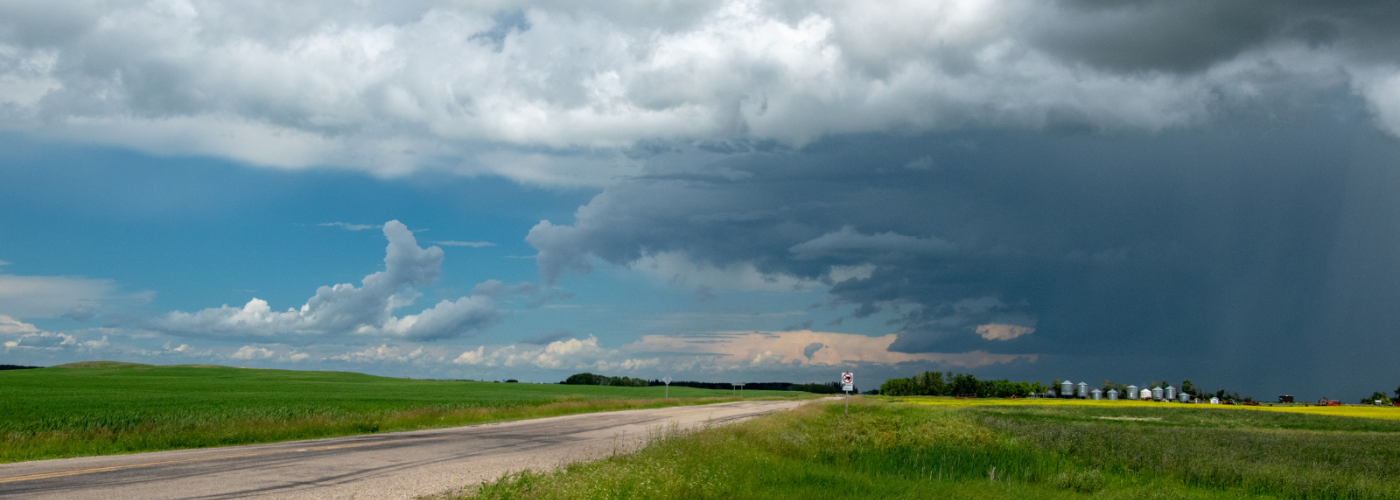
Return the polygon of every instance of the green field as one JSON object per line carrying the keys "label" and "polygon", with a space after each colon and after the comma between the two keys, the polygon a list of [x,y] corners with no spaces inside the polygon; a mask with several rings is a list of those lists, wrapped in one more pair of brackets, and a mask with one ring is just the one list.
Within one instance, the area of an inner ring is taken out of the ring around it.
{"label": "green field", "polygon": [[443,495],[471,498],[595,498],[599,499],[764,498],[797,499],[854,498],[1084,498],[1107,499],[1268,498],[1400,498],[1400,420],[1230,409],[1203,405],[1157,404],[1019,404],[982,400],[991,405],[946,398],[853,398],[850,415],[843,414],[841,404],[815,403],[790,412],[688,434],[658,429],[649,445],[633,454],[572,465],[554,472],[516,474],[468,491]]}
{"label": "green field", "polygon": [[[354,373],[269,370],[205,366],[157,366],[99,362],[80,364],[76,367],[0,371],[0,463],[40,459],[256,443],[449,426],[600,411],[731,401],[730,391],[671,387],[669,400],[663,399],[663,387],[625,387],[417,380],[380,377]],[[816,397],[806,393],[771,391],[746,391],[745,397]]]}

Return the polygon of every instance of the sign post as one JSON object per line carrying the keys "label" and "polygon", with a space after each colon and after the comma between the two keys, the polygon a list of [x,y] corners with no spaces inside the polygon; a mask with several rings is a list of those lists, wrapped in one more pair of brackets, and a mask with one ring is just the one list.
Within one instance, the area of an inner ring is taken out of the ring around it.
{"label": "sign post", "polygon": [[849,372],[843,372],[841,380],[843,392],[845,392],[845,413],[849,414],[849,392],[853,390],[853,374]]}
{"label": "sign post", "polygon": [[668,375],[663,378],[665,386],[665,399],[669,399],[669,384],[671,381],[671,377]]}

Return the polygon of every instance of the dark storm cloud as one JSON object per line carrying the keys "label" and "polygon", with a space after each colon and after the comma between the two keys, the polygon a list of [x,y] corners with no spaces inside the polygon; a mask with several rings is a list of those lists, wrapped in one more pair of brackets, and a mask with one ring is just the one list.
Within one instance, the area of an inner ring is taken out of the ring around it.
{"label": "dark storm cloud", "polygon": [[1197,72],[1268,45],[1296,43],[1313,48],[1331,46],[1372,58],[1394,61],[1398,41],[1394,28],[1400,20],[1400,9],[1386,2],[1362,1],[1332,2],[1280,1],[1267,0],[1224,2],[1200,0],[1062,0],[1057,14],[1032,27],[1030,38],[1035,45],[1068,59],[1116,71],[1164,71],[1182,73]]}
{"label": "dark storm cloud", "polygon": [[[540,224],[530,232],[546,282],[568,269],[587,270],[589,255],[624,266],[651,252],[681,252],[699,264],[721,267],[752,263],[758,271],[834,283],[829,292],[838,302],[856,307],[853,316],[886,313],[899,337],[890,350],[917,352],[1043,353],[1047,368],[1074,367],[1089,357],[1108,357],[1103,369],[1126,371],[1122,376],[1149,376],[1152,369],[1211,375],[1262,388],[1303,381],[1294,379],[1345,358],[1363,345],[1394,350],[1400,344],[1380,331],[1399,319],[1400,290],[1384,286],[1400,277],[1396,257],[1400,212],[1392,194],[1400,189],[1396,142],[1372,128],[1362,105],[1342,92],[1319,96],[1326,103],[1261,125],[1248,116],[1197,130],[1170,133],[1066,136],[991,131],[898,137],[872,136],[831,138],[800,151],[716,155],[704,169],[667,167],[685,162],[656,158],[645,176],[611,186],[579,210],[573,225]],[[977,334],[977,326],[990,324],[1035,329],[1012,338],[990,339]],[[1325,377],[1335,382],[1345,373],[1376,378],[1377,364],[1337,366]],[[834,267],[875,265],[868,277],[833,281]],[[908,169],[906,164],[929,157],[934,168]]]}

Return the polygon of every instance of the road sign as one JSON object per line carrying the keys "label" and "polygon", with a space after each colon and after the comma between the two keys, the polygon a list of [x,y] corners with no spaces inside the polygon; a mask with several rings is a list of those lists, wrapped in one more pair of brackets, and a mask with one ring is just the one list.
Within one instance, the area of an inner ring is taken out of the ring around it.
{"label": "road sign", "polygon": [[849,414],[849,392],[853,390],[853,374],[850,372],[843,372],[841,377],[842,389],[846,394],[846,407],[845,412]]}

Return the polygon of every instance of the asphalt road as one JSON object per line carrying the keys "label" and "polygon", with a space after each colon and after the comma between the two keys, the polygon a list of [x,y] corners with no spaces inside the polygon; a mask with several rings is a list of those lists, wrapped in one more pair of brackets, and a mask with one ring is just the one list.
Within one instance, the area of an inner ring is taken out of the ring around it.
{"label": "asphalt road", "polygon": [[407,498],[449,490],[525,469],[544,470],[575,461],[601,457],[639,444],[650,430],[677,424],[684,429],[709,423],[720,424],[796,407],[796,401],[754,401],[695,406],[598,413],[463,427],[255,445],[38,461],[0,465],[0,498],[204,499],[247,498]]}

